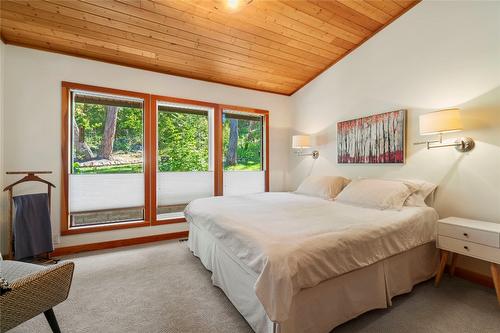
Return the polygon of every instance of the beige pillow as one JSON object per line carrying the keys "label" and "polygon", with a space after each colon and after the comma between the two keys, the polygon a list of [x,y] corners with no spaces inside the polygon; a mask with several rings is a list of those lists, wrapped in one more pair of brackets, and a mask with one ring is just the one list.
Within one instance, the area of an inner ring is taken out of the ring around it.
{"label": "beige pillow", "polygon": [[409,196],[416,192],[418,188],[412,184],[403,181],[399,181],[376,179],[361,179],[352,182],[337,196],[336,201],[367,208],[386,209],[393,209],[400,210]]}
{"label": "beige pillow", "polygon": [[400,179],[400,181],[414,185],[417,189],[413,194],[408,197],[404,204],[404,206],[424,207],[428,207],[427,200],[430,196],[436,189],[438,185],[423,180],[413,179]]}
{"label": "beige pillow", "polygon": [[309,176],[300,184],[295,193],[319,197],[330,200],[333,200],[351,180],[340,176]]}

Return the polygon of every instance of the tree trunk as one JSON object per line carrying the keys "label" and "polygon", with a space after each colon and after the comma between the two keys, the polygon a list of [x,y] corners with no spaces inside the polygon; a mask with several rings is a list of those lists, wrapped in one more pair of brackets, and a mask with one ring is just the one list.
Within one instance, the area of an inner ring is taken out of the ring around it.
{"label": "tree trunk", "polygon": [[80,136],[80,131],[77,125],[76,121],[73,120],[73,140],[75,148],[77,152],[84,155],[85,160],[89,160],[94,158],[95,156],[92,151],[88,145]]}
{"label": "tree trunk", "polygon": [[238,120],[236,119],[230,119],[230,132],[228,149],[226,155],[226,164],[232,166],[237,164],[237,155],[238,133]]}
{"label": "tree trunk", "polygon": [[106,106],[106,120],[103,135],[101,150],[101,158],[108,159],[110,158],[113,150],[113,145],[116,131],[116,127],[118,111],[118,107],[114,106]]}

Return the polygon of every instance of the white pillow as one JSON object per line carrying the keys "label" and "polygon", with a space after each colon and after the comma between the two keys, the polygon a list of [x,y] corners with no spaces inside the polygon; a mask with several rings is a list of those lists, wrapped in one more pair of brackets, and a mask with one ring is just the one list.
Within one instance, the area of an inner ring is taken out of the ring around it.
{"label": "white pillow", "polygon": [[417,191],[417,187],[410,183],[399,181],[376,179],[360,179],[352,182],[337,196],[336,201],[368,208],[385,209],[394,209],[399,210],[411,194]]}
{"label": "white pillow", "polygon": [[339,176],[309,176],[300,184],[295,193],[319,197],[330,200],[334,199],[350,181],[349,179]]}
{"label": "white pillow", "polygon": [[402,179],[398,181],[400,181],[413,184],[418,190],[408,197],[404,204],[406,206],[423,207],[427,207],[426,200],[436,189],[437,185],[426,181],[415,179]]}

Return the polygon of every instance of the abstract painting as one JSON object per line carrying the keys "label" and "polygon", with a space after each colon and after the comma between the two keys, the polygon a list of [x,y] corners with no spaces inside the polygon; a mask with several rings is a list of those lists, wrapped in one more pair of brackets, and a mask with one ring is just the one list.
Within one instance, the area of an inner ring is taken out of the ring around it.
{"label": "abstract painting", "polygon": [[363,164],[370,163],[404,163],[405,153],[406,110],[394,111],[341,122],[337,123],[337,147],[338,163],[359,163]]}

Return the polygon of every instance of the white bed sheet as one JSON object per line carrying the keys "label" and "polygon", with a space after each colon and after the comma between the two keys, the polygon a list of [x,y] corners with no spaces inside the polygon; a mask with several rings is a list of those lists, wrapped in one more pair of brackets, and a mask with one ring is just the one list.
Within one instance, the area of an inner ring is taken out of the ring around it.
{"label": "white bed sheet", "polygon": [[313,287],[326,280],[368,265],[434,240],[436,227],[437,214],[434,209],[427,207],[405,207],[400,211],[367,209],[291,193],[262,193],[253,195],[220,197],[194,200],[186,209],[185,214],[188,221],[212,234],[224,248],[256,274],[255,292],[270,319],[276,322],[284,322],[288,318],[293,298],[301,289]]}

